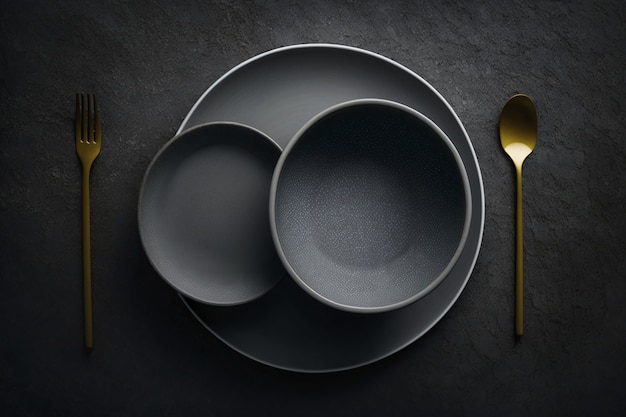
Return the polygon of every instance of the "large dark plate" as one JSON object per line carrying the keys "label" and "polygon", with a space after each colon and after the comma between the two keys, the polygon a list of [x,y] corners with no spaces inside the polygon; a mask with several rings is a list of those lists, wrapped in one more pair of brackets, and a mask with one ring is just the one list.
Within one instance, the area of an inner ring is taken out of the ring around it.
{"label": "large dark plate", "polygon": [[232,307],[213,307],[181,297],[193,314],[216,336],[237,351],[255,360],[278,368],[303,372],[326,372],[355,368],[387,357],[418,339],[440,320],[452,306],[463,290],[471,274],[479,252],[484,226],[484,192],[478,163],[470,140],[459,118],[441,95],[418,75],[394,61],[368,51],[339,45],[309,44],[279,48],[257,56],[235,67],[212,85],[199,99],[180,126],[179,132],[197,125],[213,121],[234,121],[250,125],[267,134],[284,147],[302,125],[321,111],[340,102],[363,98],[382,98],[402,103],[415,109],[434,121],[454,143],[466,168],[472,196],[472,218],[467,242],[457,262],[445,280],[427,296],[404,308],[386,313],[364,315],[337,310],[315,301],[289,279],[285,279],[266,295],[248,304]]}

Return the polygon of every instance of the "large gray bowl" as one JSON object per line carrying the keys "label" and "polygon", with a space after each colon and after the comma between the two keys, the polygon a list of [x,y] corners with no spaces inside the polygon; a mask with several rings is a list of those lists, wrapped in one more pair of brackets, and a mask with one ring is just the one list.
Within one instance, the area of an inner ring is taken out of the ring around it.
{"label": "large gray bowl", "polygon": [[407,106],[386,100],[359,99],[334,106],[313,118],[296,134],[280,157],[273,176],[270,194],[270,223],[277,252],[288,272],[302,288],[322,302],[343,310],[372,313],[392,310],[416,301],[434,289],[446,276],[459,256],[468,234],[471,212],[469,183],[463,163],[453,144],[431,120]]}

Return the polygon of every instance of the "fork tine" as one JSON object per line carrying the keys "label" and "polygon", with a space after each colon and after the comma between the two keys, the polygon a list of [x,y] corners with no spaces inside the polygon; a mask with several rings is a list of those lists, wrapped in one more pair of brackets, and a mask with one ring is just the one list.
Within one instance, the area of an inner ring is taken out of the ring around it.
{"label": "fork tine", "polygon": [[94,142],[93,109],[93,102],[92,95],[88,94],[87,95],[87,107],[86,111],[88,119],[88,133],[86,139],[87,143],[92,143]]}
{"label": "fork tine", "polygon": [[89,116],[88,107],[88,95],[83,94],[81,95],[82,101],[82,132],[81,141],[87,142],[88,140],[88,120]]}
{"label": "fork tine", "polygon": [[94,137],[94,141],[96,142],[100,142],[101,138],[101,127],[99,115],[97,108],[96,97],[94,93],[93,98],[94,120],[95,127]]}

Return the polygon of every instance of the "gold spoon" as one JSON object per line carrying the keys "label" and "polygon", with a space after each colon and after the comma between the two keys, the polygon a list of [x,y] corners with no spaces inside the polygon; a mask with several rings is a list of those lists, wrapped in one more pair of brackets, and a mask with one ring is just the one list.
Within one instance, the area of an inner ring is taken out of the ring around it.
{"label": "gold spoon", "polygon": [[537,115],[534,103],[527,95],[518,94],[511,97],[504,106],[500,118],[499,128],[501,143],[504,150],[510,157],[515,165],[517,177],[516,235],[516,268],[515,291],[515,331],[518,336],[523,335],[523,247],[522,204],[522,166],[524,161],[535,148],[537,139]]}

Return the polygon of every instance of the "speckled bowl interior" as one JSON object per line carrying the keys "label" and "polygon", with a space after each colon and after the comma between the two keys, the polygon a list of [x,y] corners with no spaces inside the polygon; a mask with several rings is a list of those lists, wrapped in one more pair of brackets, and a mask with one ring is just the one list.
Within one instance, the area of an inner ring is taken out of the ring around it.
{"label": "speckled bowl interior", "polygon": [[270,216],[273,238],[279,256],[290,275],[312,296],[334,307],[355,312],[380,312],[402,307],[424,296],[442,281],[458,257],[467,236],[471,211],[468,180],[462,161],[452,143],[433,122],[409,107],[385,100],[363,99],[340,104],[323,112],[311,120],[298,132],[282,154],[274,171],[270,195]]}

